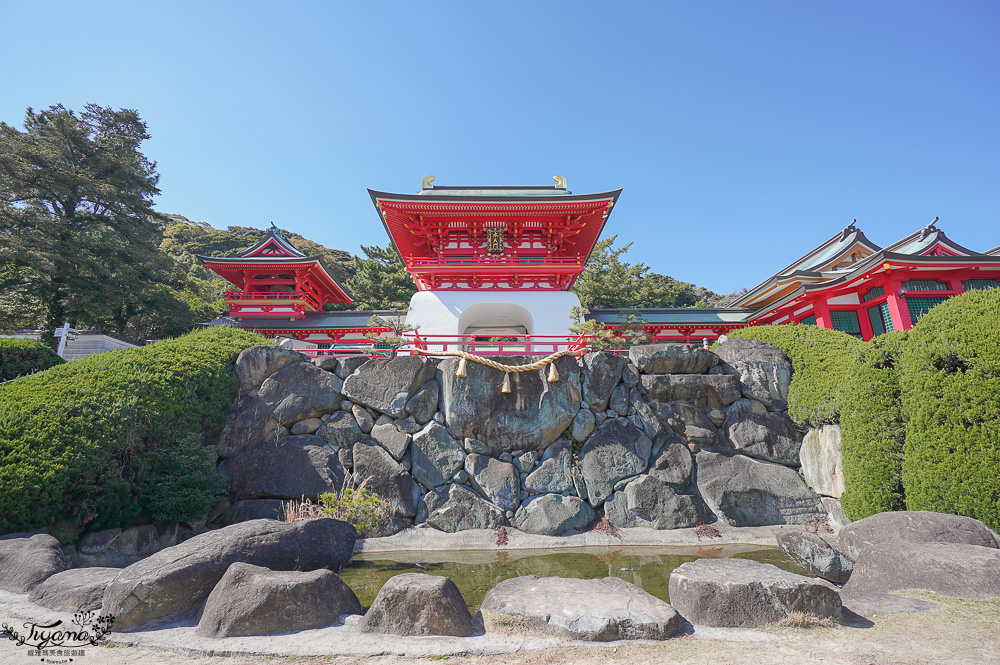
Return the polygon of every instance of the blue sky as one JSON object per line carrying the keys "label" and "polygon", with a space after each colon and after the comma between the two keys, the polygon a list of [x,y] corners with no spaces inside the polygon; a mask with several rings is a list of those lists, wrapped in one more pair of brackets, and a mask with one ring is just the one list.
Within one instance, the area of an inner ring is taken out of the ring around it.
{"label": "blue sky", "polygon": [[159,164],[161,194],[156,207],[222,228],[228,225],[266,226],[269,221],[333,247],[359,253],[359,245],[388,243],[365,188],[407,193],[418,192],[422,176],[434,174],[438,185],[547,185],[562,174],[575,194],[625,188],[604,232],[635,243],[627,256],[665,274],[724,293],[754,285],[856,219],[872,241],[886,246],[940,216],[939,226],[954,240],[981,251],[1000,242],[1000,2],[791,1],[486,3],[482,2],[0,2],[0,59],[6,71],[0,93],[0,119],[20,127],[26,107],[102,105],[138,109],[153,134],[144,151]]}

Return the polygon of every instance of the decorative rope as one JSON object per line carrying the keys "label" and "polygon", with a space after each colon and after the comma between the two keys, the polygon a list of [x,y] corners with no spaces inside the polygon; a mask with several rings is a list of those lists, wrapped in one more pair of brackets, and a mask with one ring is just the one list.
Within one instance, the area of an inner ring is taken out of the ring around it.
{"label": "decorative rope", "polygon": [[510,394],[511,388],[509,374],[537,370],[549,365],[548,382],[555,382],[559,380],[559,376],[553,361],[565,355],[576,354],[579,350],[565,349],[552,354],[538,361],[529,364],[512,366],[499,363],[477,355],[458,350],[450,350],[435,352],[415,348],[411,350],[419,354],[441,356],[452,356],[461,358],[456,371],[456,376],[467,377],[467,361],[472,361],[505,372],[501,392]]}

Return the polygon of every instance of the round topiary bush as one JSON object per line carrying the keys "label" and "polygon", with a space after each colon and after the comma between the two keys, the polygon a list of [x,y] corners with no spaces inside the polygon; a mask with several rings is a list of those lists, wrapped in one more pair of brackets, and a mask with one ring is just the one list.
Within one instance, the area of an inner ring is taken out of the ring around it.
{"label": "round topiary bush", "polygon": [[0,338],[0,382],[7,381],[47,369],[56,365],[65,363],[64,359],[40,342],[32,340],[15,338]]}
{"label": "round topiary bush", "polygon": [[905,509],[902,479],[902,464],[904,452],[905,430],[902,414],[899,363],[909,332],[899,331],[882,335],[857,347],[854,366],[845,385],[841,403],[841,437],[845,490],[841,498],[842,507],[850,519],[857,520],[880,512]]}
{"label": "round topiary bush", "polygon": [[963,293],[940,304],[922,317],[912,330],[901,359],[902,405],[907,426],[902,472],[907,508],[960,514],[978,519],[994,530],[1000,530],[1000,329],[1000,288]]}
{"label": "round topiary bush", "polygon": [[841,411],[842,387],[847,381],[855,361],[855,351],[865,343],[843,332],[821,328],[813,325],[790,324],[786,325],[752,326],[732,332],[729,337],[742,337],[771,343],[787,355],[792,363],[793,375],[789,391],[789,416],[800,425],[816,425],[838,422]]}
{"label": "round topiary bush", "polygon": [[241,349],[268,341],[256,333],[221,327],[199,331],[139,348],[97,354],[0,386],[0,533],[29,530],[47,525],[57,518],[95,529],[129,526],[142,509],[161,521],[191,521],[203,516],[221,489],[215,469],[215,439],[228,414],[238,389],[232,366]]}

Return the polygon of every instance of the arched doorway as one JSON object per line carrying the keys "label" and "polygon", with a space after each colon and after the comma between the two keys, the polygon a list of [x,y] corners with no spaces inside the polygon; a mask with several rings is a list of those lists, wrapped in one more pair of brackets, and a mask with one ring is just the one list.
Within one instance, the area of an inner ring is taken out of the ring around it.
{"label": "arched doorway", "polygon": [[525,340],[523,336],[532,334],[533,326],[533,318],[529,310],[522,306],[514,303],[479,303],[466,308],[462,312],[459,319],[459,329],[463,335],[473,336],[476,349],[480,351],[489,350],[503,342],[505,348],[516,349],[519,342],[523,344]]}

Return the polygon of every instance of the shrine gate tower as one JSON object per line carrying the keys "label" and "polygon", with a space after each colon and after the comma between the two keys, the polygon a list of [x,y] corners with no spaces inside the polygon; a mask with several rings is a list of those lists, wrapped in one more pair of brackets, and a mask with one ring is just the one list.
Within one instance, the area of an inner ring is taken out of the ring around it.
{"label": "shrine gate tower", "polygon": [[405,322],[418,328],[419,336],[445,336],[568,335],[571,309],[581,303],[572,290],[586,263],[621,190],[590,195],[572,195],[561,176],[552,187],[434,187],[433,176],[424,177],[421,193],[410,195],[368,191],[398,253],[417,286]]}

